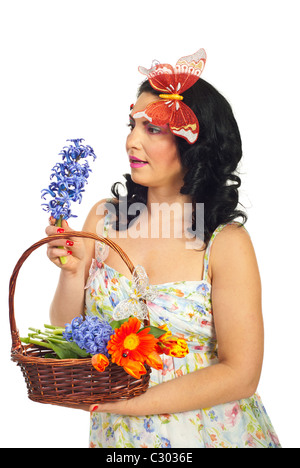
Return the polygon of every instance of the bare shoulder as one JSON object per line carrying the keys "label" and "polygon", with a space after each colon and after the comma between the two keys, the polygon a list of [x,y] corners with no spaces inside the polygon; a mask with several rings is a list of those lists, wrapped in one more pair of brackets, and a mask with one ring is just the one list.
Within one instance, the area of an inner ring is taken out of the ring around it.
{"label": "bare shoulder", "polygon": [[83,227],[83,230],[97,234],[102,231],[101,227],[103,226],[103,222],[104,218],[108,211],[108,209],[106,205],[107,203],[111,202],[111,199],[102,199],[93,205],[87,217]]}
{"label": "bare shoulder", "polygon": [[211,252],[214,257],[219,256],[219,254],[225,255],[246,253],[248,251],[254,252],[253,245],[249,234],[247,230],[240,224],[236,223],[225,226],[218,234],[214,240],[212,246]]}
{"label": "bare shoulder", "polygon": [[210,265],[212,278],[216,279],[220,273],[223,275],[226,271],[226,277],[231,279],[235,276],[239,275],[246,276],[253,275],[257,278],[259,274],[255,251],[249,234],[245,228],[239,224],[235,223],[224,227],[218,234],[214,240],[211,248]]}

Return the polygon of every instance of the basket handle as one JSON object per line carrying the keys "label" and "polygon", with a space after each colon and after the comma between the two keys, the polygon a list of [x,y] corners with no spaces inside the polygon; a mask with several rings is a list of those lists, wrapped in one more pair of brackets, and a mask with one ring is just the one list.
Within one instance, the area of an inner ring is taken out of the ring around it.
{"label": "basket handle", "polygon": [[[21,344],[19,334],[16,325],[14,309],[14,297],[16,285],[16,282],[20,269],[25,261],[30,255],[34,251],[41,246],[54,240],[63,239],[68,239],[72,237],[78,237],[96,240],[106,244],[118,253],[129,269],[131,274],[134,272],[134,266],[126,254],[116,243],[109,239],[101,236],[98,236],[92,233],[81,231],[74,231],[70,232],[52,235],[42,239],[34,244],[25,251],[20,258],[17,263],[11,276],[9,286],[9,316],[12,341],[12,349],[20,348]],[[147,320],[145,324],[150,324]]]}

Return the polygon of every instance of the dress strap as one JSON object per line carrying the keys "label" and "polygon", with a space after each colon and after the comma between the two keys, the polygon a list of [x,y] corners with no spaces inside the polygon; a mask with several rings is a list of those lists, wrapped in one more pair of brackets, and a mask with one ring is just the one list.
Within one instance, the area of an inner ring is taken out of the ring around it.
{"label": "dress strap", "polygon": [[[104,262],[106,259],[108,255],[109,251],[109,246],[99,241],[95,241],[95,258],[98,263]],[[112,222],[111,217],[112,219],[112,213],[108,211],[105,216],[104,219],[103,229],[102,232],[102,236],[106,238],[108,237],[109,228],[110,228]]]}
{"label": "dress strap", "polygon": [[227,226],[232,224],[241,225],[241,224],[235,221],[233,221],[226,224],[222,224],[217,227],[213,233],[208,244],[205,252],[204,261],[204,265],[203,280],[206,281],[208,280],[208,271],[210,255],[212,245],[215,238],[218,234],[220,232]]}

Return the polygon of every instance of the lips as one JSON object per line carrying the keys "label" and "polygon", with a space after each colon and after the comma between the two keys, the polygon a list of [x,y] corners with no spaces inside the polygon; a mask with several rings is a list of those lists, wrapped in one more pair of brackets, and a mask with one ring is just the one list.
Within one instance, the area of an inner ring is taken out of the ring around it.
{"label": "lips", "polygon": [[148,163],[145,161],[143,161],[136,157],[131,155],[129,155],[129,158],[130,162],[134,162],[135,164],[135,162],[140,163]]}
{"label": "lips", "polygon": [[147,161],[143,161],[138,158],[134,157],[136,156],[129,156],[130,163],[130,167],[133,168],[139,168],[147,165],[148,163]]}

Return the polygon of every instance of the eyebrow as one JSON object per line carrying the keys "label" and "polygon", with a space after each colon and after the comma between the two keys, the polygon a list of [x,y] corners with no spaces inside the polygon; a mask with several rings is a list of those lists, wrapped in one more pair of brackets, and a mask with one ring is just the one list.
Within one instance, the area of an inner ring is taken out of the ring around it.
{"label": "eyebrow", "polygon": [[[145,121],[141,123],[145,126],[149,124],[153,125],[151,123],[151,122],[146,119],[145,120]],[[136,121],[132,115],[130,113],[129,116],[129,120],[133,122],[134,122]]]}

